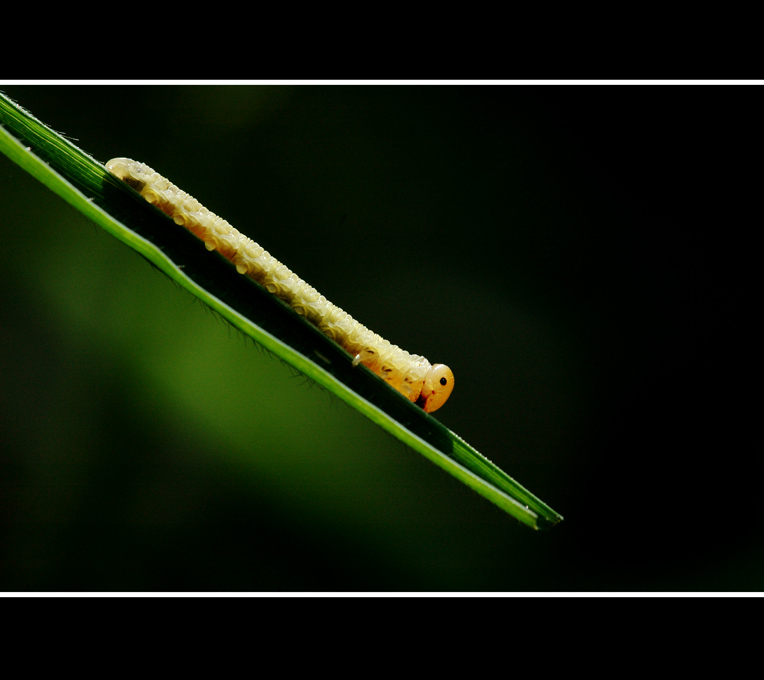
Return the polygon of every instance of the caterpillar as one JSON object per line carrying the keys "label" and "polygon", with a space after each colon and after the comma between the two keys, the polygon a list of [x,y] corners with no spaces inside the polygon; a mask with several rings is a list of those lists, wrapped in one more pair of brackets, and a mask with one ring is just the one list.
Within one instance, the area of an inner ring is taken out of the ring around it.
{"label": "caterpillar", "polygon": [[306,318],[351,355],[353,365],[363,364],[403,395],[429,413],[438,409],[448,400],[454,385],[453,371],[445,364],[432,364],[422,356],[410,354],[371,331],[324,297],[259,245],[203,206],[195,199],[145,164],[126,158],[114,158],[105,164],[108,171],[140,193],[145,199],[202,240],[209,251],[216,250],[233,264],[239,273],[250,277],[272,294],[289,304],[294,311]]}

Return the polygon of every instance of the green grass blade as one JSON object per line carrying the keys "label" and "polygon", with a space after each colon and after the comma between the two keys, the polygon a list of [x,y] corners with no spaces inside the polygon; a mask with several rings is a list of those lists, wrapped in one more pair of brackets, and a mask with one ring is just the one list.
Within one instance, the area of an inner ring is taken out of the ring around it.
{"label": "green grass blade", "polygon": [[256,342],[353,407],[418,452],[523,523],[535,529],[548,528],[563,518],[429,414],[423,412],[363,366],[353,367],[349,355],[288,307],[249,279],[238,275],[232,265],[216,254],[210,254],[197,239],[147,203],[123,183],[111,176],[100,163],[0,94],[0,150],[69,203],[134,250]]}

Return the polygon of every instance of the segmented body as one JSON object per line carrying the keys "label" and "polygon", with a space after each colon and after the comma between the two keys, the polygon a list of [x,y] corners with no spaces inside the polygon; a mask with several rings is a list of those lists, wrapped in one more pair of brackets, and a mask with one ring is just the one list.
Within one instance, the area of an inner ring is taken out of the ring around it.
{"label": "segmented body", "polygon": [[131,186],[150,202],[201,239],[209,250],[216,250],[235,265],[238,272],[249,276],[270,292],[284,301],[352,355],[354,364],[362,363],[411,401],[416,402],[426,411],[432,412],[444,404],[453,389],[453,374],[446,365],[432,364],[422,356],[411,354],[374,333],[327,299],[259,245],[203,206],[196,200],[145,164],[125,158],[114,158],[105,165],[111,173]]}

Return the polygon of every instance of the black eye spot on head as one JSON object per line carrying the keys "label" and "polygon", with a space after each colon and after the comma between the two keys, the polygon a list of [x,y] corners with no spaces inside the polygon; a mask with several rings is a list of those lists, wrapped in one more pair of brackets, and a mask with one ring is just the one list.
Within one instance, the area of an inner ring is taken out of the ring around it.
{"label": "black eye spot on head", "polygon": [[441,377],[439,383],[444,386],[447,384],[447,380],[445,377]]}

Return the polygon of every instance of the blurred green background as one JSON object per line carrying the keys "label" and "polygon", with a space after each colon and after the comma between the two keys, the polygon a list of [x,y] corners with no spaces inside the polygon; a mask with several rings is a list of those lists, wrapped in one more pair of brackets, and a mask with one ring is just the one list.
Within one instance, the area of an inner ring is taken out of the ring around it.
{"label": "blurred green background", "polygon": [[396,344],[454,368],[457,389],[437,417],[566,518],[549,532],[532,532],[238,334],[137,256],[7,159],[0,156],[0,521],[0,589],[7,591],[728,591],[763,589],[761,400],[751,394],[762,374],[753,328],[760,288],[749,232],[762,223],[754,204],[761,181],[743,162],[761,149],[756,88],[452,86],[0,86],[2,91],[100,161],[124,155],[149,164],[254,239],[357,319]]}

